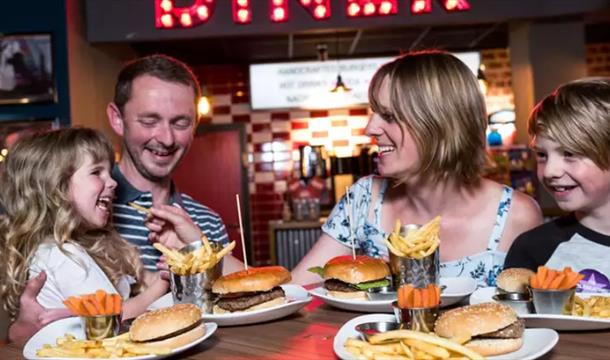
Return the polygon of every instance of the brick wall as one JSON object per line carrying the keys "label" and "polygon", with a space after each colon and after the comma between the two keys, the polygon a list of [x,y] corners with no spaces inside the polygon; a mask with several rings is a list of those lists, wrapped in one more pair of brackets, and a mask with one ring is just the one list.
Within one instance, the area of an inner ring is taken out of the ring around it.
{"label": "brick wall", "polygon": [[[282,218],[283,201],[288,181],[294,172],[298,146],[307,143],[333,148],[338,152],[350,152],[355,145],[368,143],[369,139],[363,136],[369,110],[365,107],[324,111],[287,110],[283,111],[252,111],[249,105],[248,66],[208,66],[195,69],[206,93],[211,97],[212,111],[204,121],[215,123],[241,122],[246,125],[248,140],[250,196],[254,259],[256,264],[267,264],[270,260],[268,237],[268,221]],[[491,49],[481,51],[482,63],[485,67],[485,74],[488,81],[487,105],[490,112],[513,107],[513,99],[509,53],[507,49]],[[592,76],[610,76],[610,44],[587,45],[588,74]]]}

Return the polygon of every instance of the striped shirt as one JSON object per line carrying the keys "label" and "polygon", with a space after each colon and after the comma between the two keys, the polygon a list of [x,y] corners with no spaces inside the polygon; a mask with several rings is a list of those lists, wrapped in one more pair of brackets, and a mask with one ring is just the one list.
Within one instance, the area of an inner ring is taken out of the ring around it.
{"label": "striped shirt", "polygon": [[[129,183],[116,165],[112,172],[112,176],[117,183],[116,196],[113,205],[113,225],[120,235],[126,240],[138,248],[143,265],[146,270],[157,271],[156,264],[162,254],[152,246],[148,239],[149,231],[144,225],[146,215],[129,206],[127,202],[133,202],[147,208],[152,207],[152,194],[148,192],[141,192]],[[176,203],[188,213],[191,218],[200,228],[210,241],[219,242],[225,246],[228,242],[228,236],[223,222],[219,215],[209,208],[199,203],[189,196],[178,192],[172,183],[170,204]]]}

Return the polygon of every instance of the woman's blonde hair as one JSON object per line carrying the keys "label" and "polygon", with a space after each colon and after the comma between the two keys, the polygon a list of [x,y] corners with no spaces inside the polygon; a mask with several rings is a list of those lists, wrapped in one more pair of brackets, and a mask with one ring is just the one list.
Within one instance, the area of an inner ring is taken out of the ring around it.
{"label": "woman's blonde hair", "polygon": [[[403,125],[414,139],[420,156],[417,171],[423,180],[444,181],[453,178],[459,185],[477,183],[487,162],[485,135],[487,123],[485,102],[476,78],[470,69],[461,61],[449,53],[438,51],[421,51],[408,53],[384,65],[375,73],[369,87],[369,100],[373,111],[380,114],[389,113]],[[389,86],[389,109],[381,105],[379,97],[381,87],[385,85],[385,80]]]}
{"label": "woman's blonde hair", "polygon": [[539,135],[549,137],[571,152],[591,159],[600,168],[606,170],[610,169],[610,78],[586,78],[564,84],[536,105],[531,114],[528,125],[528,131],[532,139]]}
{"label": "woman's blonde hair", "polygon": [[123,240],[110,224],[101,229],[89,229],[84,220],[72,205],[69,195],[71,177],[82,164],[86,156],[91,156],[94,162],[108,162],[111,166],[114,161],[114,152],[107,139],[98,131],[82,128],[72,128],[53,131],[20,140],[12,148],[7,158],[2,178],[1,203],[5,207],[6,215],[0,219],[0,260],[5,269],[0,276],[0,292],[4,301],[4,307],[13,320],[19,311],[19,298],[28,279],[29,266],[40,243],[51,241],[65,252],[63,246],[68,243],[79,244],[96,262],[116,286],[121,275],[130,275],[138,278],[141,270],[137,250]]}

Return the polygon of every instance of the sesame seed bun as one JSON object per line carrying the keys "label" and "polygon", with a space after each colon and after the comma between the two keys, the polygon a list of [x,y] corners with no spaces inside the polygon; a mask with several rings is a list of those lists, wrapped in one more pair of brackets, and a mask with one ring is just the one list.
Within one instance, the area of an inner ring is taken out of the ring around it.
{"label": "sesame seed bun", "polygon": [[[497,303],[483,303],[475,305],[466,306],[447,311],[440,315],[435,324],[435,333],[442,337],[448,338],[466,336],[474,337],[487,334],[493,333],[512,325],[518,321],[517,315],[509,306]],[[517,350],[523,345],[523,340],[522,336],[510,338],[489,338],[473,339],[463,345],[484,356],[489,356],[502,354],[512,352]]]}
{"label": "sesame seed bun", "polygon": [[382,260],[366,256],[357,256],[355,260],[351,255],[336,257],[328,261],[324,267],[324,279],[336,279],[349,284],[355,284],[382,279],[390,275],[390,271],[388,265]]}
{"label": "sesame seed bun", "polygon": [[498,288],[507,292],[527,293],[527,287],[529,284],[531,276],[536,275],[532,270],[524,268],[510,268],[504,270],[500,273],[496,279],[496,284]]}
{"label": "sesame seed bun", "polygon": [[196,306],[192,304],[178,304],[171,307],[161,309],[145,313],[136,318],[131,327],[129,333],[130,340],[134,342],[145,342],[147,346],[160,347],[166,347],[172,349],[185,345],[199,338],[205,334],[205,327],[202,320],[201,310]]}
{"label": "sesame seed bun", "polygon": [[327,294],[330,296],[337,298],[349,300],[356,300],[367,301],[369,300],[366,294],[366,292],[362,291],[347,292],[343,291],[337,291],[327,290]]}
{"label": "sesame seed bun", "polygon": [[250,268],[223,276],[215,281],[212,288],[212,292],[219,294],[226,294],[244,292],[262,292],[269,291],[275,287],[287,282],[291,281],[291,276],[287,269],[281,266],[265,266],[267,267]]}
{"label": "sesame seed bun", "polygon": [[523,337],[518,338],[510,339],[476,339],[466,343],[465,346],[470,349],[478,353],[483,356],[493,356],[497,355],[510,353],[518,350],[522,347],[523,343]]}

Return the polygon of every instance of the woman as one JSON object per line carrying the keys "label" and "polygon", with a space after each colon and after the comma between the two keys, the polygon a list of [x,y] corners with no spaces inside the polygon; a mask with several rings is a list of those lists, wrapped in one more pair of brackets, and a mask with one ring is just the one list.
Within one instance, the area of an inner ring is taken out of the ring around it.
{"label": "woman", "polygon": [[[379,147],[379,177],[371,176],[361,179],[350,188],[350,201],[356,245],[359,252],[372,256],[386,258],[388,253],[383,241],[392,230],[397,219],[404,224],[424,224],[438,215],[442,216],[440,239],[441,276],[472,276],[480,286],[493,285],[497,274],[501,271],[507,250],[518,235],[542,223],[541,211],[533,199],[498,183],[481,177],[487,159],[485,149],[486,112],[484,100],[475,77],[465,64],[450,54],[438,51],[408,53],[381,67],[374,76],[369,87],[369,99],[373,112],[366,129],[367,135],[372,136]],[[307,272],[308,267],[322,265],[333,256],[351,254],[350,226],[347,217],[347,202],[345,196],[334,208],[329,218],[322,228],[324,233],[312,249],[293,271],[294,282],[304,284],[321,281],[318,276]]]}

